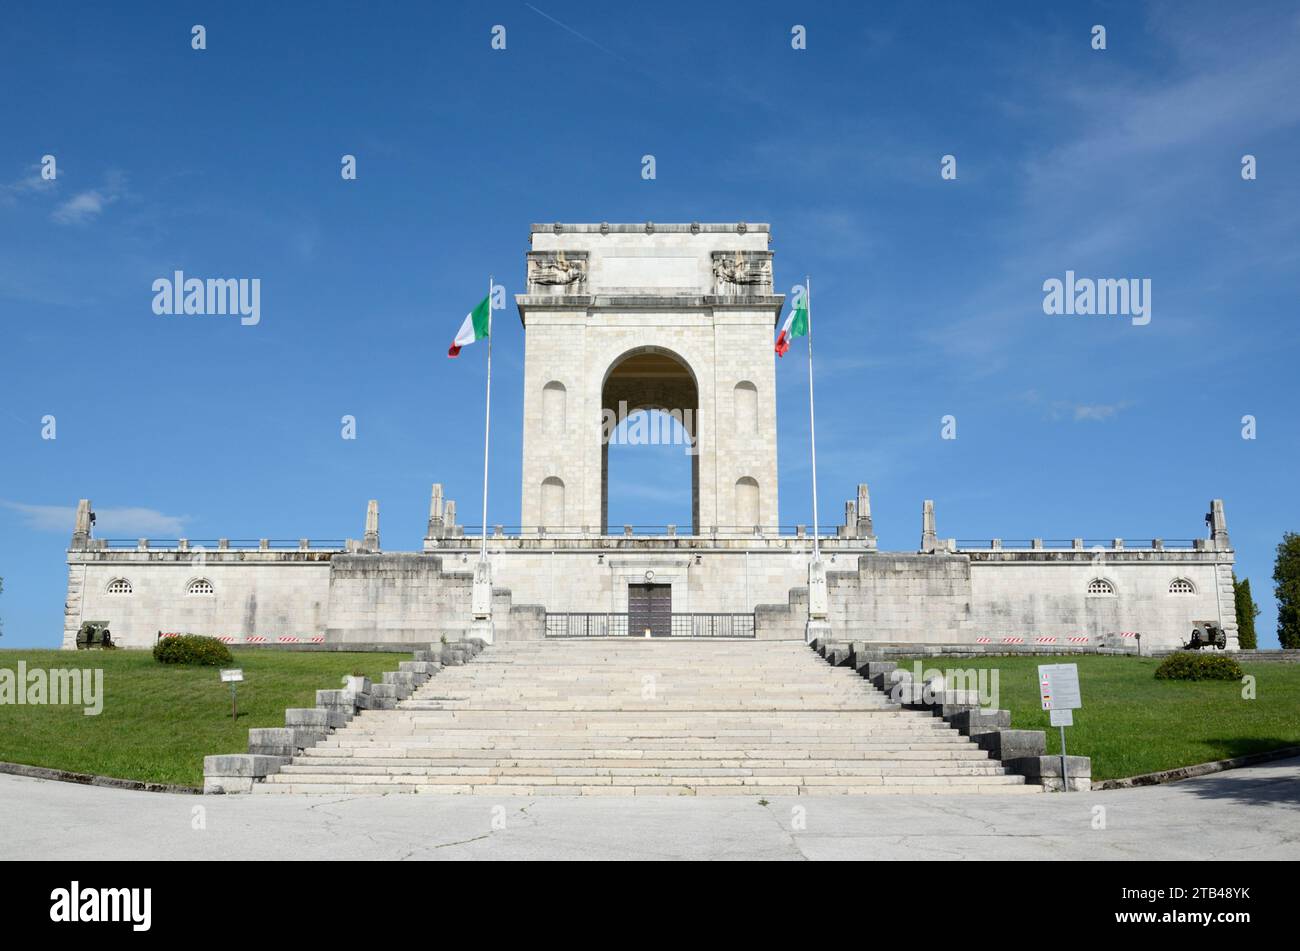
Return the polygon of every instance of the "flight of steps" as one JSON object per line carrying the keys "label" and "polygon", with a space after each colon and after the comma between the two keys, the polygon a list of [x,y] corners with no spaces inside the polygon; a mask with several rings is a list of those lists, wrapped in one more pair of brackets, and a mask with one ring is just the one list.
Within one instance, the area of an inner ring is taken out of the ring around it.
{"label": "flight of steps", "polygon": [[829,666],[801,642],[616,639],[502,643],[489,648],[467,665],[445,668],[392,710],[366,710],[254,788],[256,792],[584,795],[766,795],[908,793],[1030,793],[1039,791],[931,714],[901,709],[849,668]]}

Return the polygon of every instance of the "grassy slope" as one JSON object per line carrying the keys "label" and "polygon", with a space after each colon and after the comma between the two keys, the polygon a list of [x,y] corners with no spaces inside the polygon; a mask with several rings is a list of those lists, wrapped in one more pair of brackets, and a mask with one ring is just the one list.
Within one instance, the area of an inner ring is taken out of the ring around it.
{"label": "grassy slope", "polygon": [[103,669],[103,711],[97,716],[84,716],[81,707],[0,705],[0,760],[123,778],[201,786],[203,755],[247,751],[248,728],[284,726],[284,708],[315,706],[315,690],[341,687],[341,678],[355,670],[377,679],[384,670],[396,670],[398,661],[410,659],[410,654],[303,652],[235,648],[234,665],[243,668],[246,680],[238,689],[239,717],[231,720],[229,685],[220,683],[217,668],[159,665],[147,651],[0,651],[0,666],[16,670],[19,661],[26,661],[28,669],[89,667]]}
{"label": "grassy slope", "polygon": [[[1048,713],[1040,708],[1036,667],[1041,663],[1078,663],[1083,708],[1074,712],[1074,726],[1067,728],[1067,751],[1092,757],[1093,779],[1117,778],[1246,754],[1300,743],[1300,665],[1276,663],[1244,664],[1243,670],[1256,678],[1256,700],[1243,700],[1241,683],[1157,681],[1153,676],[1158,660],[1117,656],[1072,656],[1048,658],[1006,657],[982,659],[920,659],[927,668],[997,668],[1000,672],[1000,707],[1011,710],[1013,729],[1046,729],[1048,753],[1060,753],[1059,729],[1050,726]],[[912,669],[912,660],[900,665]]]}

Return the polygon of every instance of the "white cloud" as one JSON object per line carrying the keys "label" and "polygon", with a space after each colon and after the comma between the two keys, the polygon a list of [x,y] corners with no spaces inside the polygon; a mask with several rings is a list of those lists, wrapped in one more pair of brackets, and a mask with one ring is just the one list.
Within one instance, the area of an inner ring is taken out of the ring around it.
{"label": "white cloud", "polygon": [[58,206],[52,213],[53,220],[62,224],[86,224],[101,215],[106,207],[125,195],[125,177],[119,172],[113,171],[106,176],[105,183],[101,188],[86,190],[78,193]]}
{"label": "white cloud", "polygon": [[19,196],[51,190],[55,187],[55,182],[42,177],[39,165],[32,165],[28,175],[6,184],[0,185],[0,202],[10,204]]}
{"label": "white cloud", "polygon": [[116,200],[116,196],[106,195],[97,190],[89,190],[78,194],[60,205],[54,211],[52,216],[55,221],[64,224],[80,224],[85,223],[101,214],[105,206]]}
{"label": "white cloud", "polygon": [[[140,507],[96,509],[96,534],[102,537],[120,536],[125,537],[176,537],[182,534],[188,516],[172,516],[152,509]],[[74,527],[76,510],[74,506],[33,505],[8,501],[0,501],[6,507],[18,512],[24,517],[28,528],[38,531],[71,533]]]}
{"label": "white cloud", "polygon": [[1073,408],[1073,417],[1075,421],[1087,420],[1102,421],[1113,416],[1126,406],[1123,402],[1115,404],[1096,404],[1092,405],[1076,404]]}

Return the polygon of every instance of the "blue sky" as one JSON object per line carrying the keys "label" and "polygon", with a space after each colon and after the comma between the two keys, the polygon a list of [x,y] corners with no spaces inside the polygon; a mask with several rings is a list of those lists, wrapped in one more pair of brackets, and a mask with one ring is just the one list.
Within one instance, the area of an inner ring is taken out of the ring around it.
{"label": "blue sky", "polygon": [[[193,3],[9,5],[0,24],[0,569],[5,646],[58,643],[72,509],[80,496],[94,499],[103,537],[360,537],[367,498],[379,498],[385,548],[418,547],[432,481],[442,481],[469,522],[480,505],[482,347],[449,362],[445,347],[493,271],[511,294],[520,290],[529,224],[536,221],[766,221],[772,224],[778,286],[814,275],[820,489],[825,521],[836,517],[858,481],[869,481],[882,548],[916,548],[922,498],[934,498],[943,537],[1196,537],[1211,497],[1224,497],[1240,575],[1250,576],[1262,607],[1261,644],[1275,644],[1272,553],[1283,531],[1300,529],[1295,381],[1300,209],[1300,13],[1294,3],[582,4],[543,0],[530,4]],[[496,324],[491,522],[519,522],[522,329],[512,311]],[[616,457],[612,522],[683,523],[690,471],[682,457],[639,446],[640,458]],[[260,277],[262,323],[154,316],[151,283],[178,268],[195,277]],[[781,522],[810,518],[805,362],[800,345],[777,368]],[[1082,276],[1151,279],[1152,323],[1044,316],[1042,282],[1072,269]],[[357,181],[339,178],[342,154],[358,156]],[[488,48],[493,24],[507,26],[507,50]],[[791,25],[807,26],[808,49],[791,50]],[[1241,179],[1244,153],[1258,157],[1258,181]],[[357,417],[358,439],[339,439],[342,415]],[[207,50],[189,48],[193,23],[207,27]],[[39,179],[42,155],[57,157],[57,180]],[[1107,26],[1107,50],[1090,48],[1092,24]],[[942,155],[957,156],[957,180],[940,179]],[[957,417],[958,439],[939,439],[944,414]],[[657,180],[639,177],[645,153],[657,156]],[[1240,438],[1244,414],[1258,418],[1258,439]],[[44,415],[57,417],[57,440],[40,438]]]}

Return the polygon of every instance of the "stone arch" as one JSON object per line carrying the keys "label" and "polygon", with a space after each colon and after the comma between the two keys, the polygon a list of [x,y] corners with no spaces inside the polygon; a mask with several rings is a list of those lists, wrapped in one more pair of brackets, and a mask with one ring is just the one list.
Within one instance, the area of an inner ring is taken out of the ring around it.
{"label": "stone arch", "polygon": [[561,530],[566,527],[565,514],[565,486],[562,479],[552,476],[543,480],[541,488],[542,500],[541,499],[542,525],[550,530]]}
{"label": "stone arch", "polygon": [[747,475],[737,480],[735,484],[734,515],[737,529],[744,531],[752,531],[754,526],[759,525],[760,499],[760,492],[757,480]]}
{"label": "stone arch", "polygon": [[[669,349],[655,346],[643,346],[626,351],[611,362],[603,377],[601,391],[602,425],[601,470],[601,524],[603,533],[609,533],[609,437],[618,423],[632,413],[642,410],[658,410],[668,414],[681,424],[691,445],[682,447],[684,452],[699,445],[699,389],[695,372],[685,358]],[[699,534],[699,451],[691,451],[691,500],[692,534]]]}
{"label": "stone arch", "polygon": [[733,390],[734,433],[739,436],[749,436],[757,433],[758,423],[758,396],[755,384],[747,380],[742,380],[736,384]]}
{"label": "stone arch", "polygon": [[553,380],[543,386],[542,412],[544,432],[552,436],[560,436],[564,434],[567,428],[567,390],[563,383]]}

